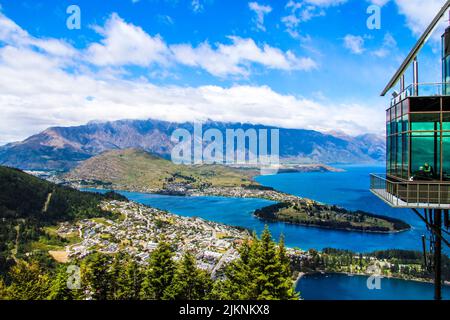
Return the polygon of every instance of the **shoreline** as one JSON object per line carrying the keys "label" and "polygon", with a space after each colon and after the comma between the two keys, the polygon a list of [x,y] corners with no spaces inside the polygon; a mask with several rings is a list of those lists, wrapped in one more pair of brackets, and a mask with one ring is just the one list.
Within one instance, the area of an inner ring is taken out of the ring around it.
{"label": "shoreline", "polygon": [[353,229],[340,228],[336,228],[325,226],[315,225],[309,224],[311,225],[299,223],[287,221],[273,219],[269,219],[256,216],[258,215],[253,214],[256,218],[269,223],[283,223],[305,227],[322,229],[329,230],[339,231],[351,233],[358,233],[373,234],[388,235],[397,234],[409,231],[411,228],[406,229],[402,230],[386,231],[368,231]]}
{"label": "shoreline", "polygon": [[[313,275],[346,275],[350,277],[353,276],[371,277],[371,274],[358,273],[342,272],[332,271],[334,272],[320,271],[315,271],[313,272],[299,272],[299,274],[297,278],[294,282],[295,286],[296,287],[300,281],[304,276]],[[390,276],[382,275],[381,278],[392,279],[404,281],[410,281],[420,283],[434,284],[432,279],[410,278],[404,278],[396,276]],[[443,286],[448,287],[450,287],[450,281],[444,281]]]}
{"label": "shoreline", "polygon": [[[282,203],[278,200],[268,197],[263,197],[256,195],[247,197],[245,196],[240,197],[235,195],[223,194],[219,193],[215,194],[211,194],[196,190],[191,193],[179,193],[161,190],[152,192],[146,192],[135,190],[123,190],[122,188],[114,189],[100,187],[88,188],[83,187],[79,189],[94,190],[92,191],[99,190],[121,192],[132,192],[172,197],[216,197],[250,199],[260,199],[272,201],[278,203]],[[255,214],[256,210],[252,214],[252,216],[259,220],[269,223],[282,223],[299,226],[307,228],[316,228],[326,230],[361,233],[365,234],[369,234],[390,235],[403,233],[411,230],[411,227],[400,230],[384,231],[375,231],[346,228],[336,228],[329,226],[301,223],[267,218],[261,217]],[[270,190],[278,194],[283,195],[284,193],[274,190]],[[323,206],[327,205],[316,201],[312,200],[318,204]],[[292,195],[286,194],[286,196],[298,197]],[[306,198],[297,197],[301,200]]]}
{"label": "shoreline", "polygon": [[[365,276],[367,277],[371,274],[358,273],[344,272],[336,272],[318,271],[316,272],[300,272],[294,281],[294,285],[297,286],[300,280],[306,275],[319,273],[324,274],[328,273],[331,274],[344,274],[350,276]],[[407,281],[412,281],[426,283],[432,283],[432,279],[410,278],[406,278],[395,276],[381,276],[384,278],[389,278]],[[231,225],[223,223],[218,223],[227,227],[239,229],[246,232],[249,236],[252,231],[245,227],[235,226],[237,225]],[[341,229],[325,228],[331,230],[335,230],[345,232],[358,232],[353,230],[345,230]],[[210,223],[210,220],[205,219],[197,217],[199,219]],[[318,226],[314,226],[310,225],[307,227],[314,228],[321,228]],[[450,287],[450,282],[446,282],[445,285]],[[187,197],[194,196],[198,196],[196,195],[184,195]],[[263,220],[265,219],[259,218],[261,217],[253,216],[258,219]],[[280,222],[282,223],[286,223],[288,222],[276,221],[274,223]],[[405,232],[403,231],[397,231],[396,233]],[[378,233],[379,234],[391,234],[389,233]],[[171,212],[168,213],[180,216]],[[102,189],[106,191],[111,189]],[[121,191],[130,192],[130,191],[121,190]],[[375,231],[370,233],[375,234]],[[221,194],[222,197],[227,198]],[[298,223],[293,225],[299,225]],[[262,199],[260,198],[254,198],[257,199]],[[211,194],[207,196],[212,196]],[[130,200],[132,202],[136,202],[131,200]],[[142,205],[144,204],[138,203]]]}
{"label": "shoreline", "polygon": [[[187,197],[215,197],[232,198],[255,199],[260,199],[272,201],[279,204],[284,202],[301,201],[308,203],[314,203],[320,206],[329,207],[333,206],[310,199],[297,196],[285,193],[269,187],[252,188],[238,187],[212,187],[206,190],[196,189],[190,189],[177,191],[168,189],[148,190],[143,190],[139,188],[130,188],[126,186],[116,186],[116,188],[106,188],[103,186],[78,186],[77,189],[108,190],[119,192],[133,192],[166,196]],[[400,220],[409,227],[398,230],[381,231],[377,230],[364,230],[360,228],[341,228],[325,225],[300,223],[278,219],[272,219],[265,217],[258,216],[255,210],[252,214],[255,218],[268,223],[282,223],[310,228],[318,228],[326,230],[332,230],[336,231],[386,235],[398,234],[412,230],[411,226],[405,222]],[[392,223],[393,218],[370,213],[364,213],[367,215],[379,218]],[[338,206],[334,207],[344,210],[349,214],[354,212]]]}

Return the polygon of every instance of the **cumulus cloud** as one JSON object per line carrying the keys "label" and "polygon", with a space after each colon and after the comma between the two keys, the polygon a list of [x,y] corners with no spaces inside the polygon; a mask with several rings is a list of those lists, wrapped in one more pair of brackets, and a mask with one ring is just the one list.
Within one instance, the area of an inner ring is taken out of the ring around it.
{"label": "cumulus cloud", "polygon": [[107,21],[104,27],[94,26],[95,31],[104,37],[100,43],[91,44],[87,50],[87,59],[92,63],[99,66],[118,65],[129,65],[148,66],[154,63],[167,63],[168,47],[159,35],[153,37],[145,32],[142,28],[127,23],[116,14],[113,14]]}
{"label": "cumulus cloud", "polygon": [[389,33],[389,32],[385,34],[382,45],[379,49],[373,51],[372,54],[380,58],[383,58],[387,56],[392,53],[392,51],[397,49],[397,42],[391,33]]}
{"label": "cumulus cloud", "polygon": [[[413,33],[414,35],[419,36],[424,32],[426,28],[431,22],[440,9],[442,8],[446,1],[447,0],[429,0],[425,1],[421,0],[395,0],[399,10],[399,13],[406,17],[406,23],[408,27]],[[438,41],[446,25],[445,21],[448,20],[448,15],[445,15],[440,25],[439,30],[434,32],[433,39]]]}
{"label": "cumulus cloud", "polygon": [[254,20],[257,29],[262,31],[266,31],[266,29],[264,25],[264,17],[272,11],[272,10],[271,6],[258,4],[257,2],[250,2],[249,5],[250,10],[254,11],[256,16]]}
{"label": "cumulus cloud", "polygon": [[[0,102],[2,117],[0,123],[0,144],[23,139],[50,126],[66,126],[83,124],[91,120],[143,119],[152,118],[178,122],[211,119],[219,121],[239,121],[294,128],[302,128],[325,131],[339,129],[350,134],[377,132],[383,127],[383,114],[365,105],[344,105],[322,99],[315,100],[278,93],[266,86],[235,85],[230,87],[210,86],[190,87],[154,85],[144,78],[124,78],[108,65],[89,69],[90,62],[83,60],[87,52],[75,50],[75,54],[60,60],[61,50],[50,49],[58,39],[35,39],[4,16],[0,16],[0,24],[9,26],[9,33],[2,28],[0,51]],[[256,62],[269,67],[283,68],[302,67],[303,62],[291,54],[266,46],[261,48],[248,39],[232,38],[232,44],[213,49],[205,45],[207,57],[210,53],[214,59],[226,59],[216,64],[227,63],[243,68],[247,63]],[[144,41],[152,41],[137,27],[128,30],[144,40],[143,49],[147,48]],[[200,63],[197,58],[199,48],[188,47],[193,55],[193,60],[186,59],[185,64]],[[151,61],[132,55],[124,63],[129,62],[147,64]],[[111,35],[121,34],[122,30],[109,33],[110,28],[106,25],[102,30],[107,38]],[[115,61],[108,49],[99,48],[107,53],[110,65]],[[67,71],[66,65],[71,62],[75,71]],[[36,48],[35,41],[48,50]],[[115,21],[128,29],[116,16]],[[108,46],[109,42],[102,41],[100,46]],[[367,124],[366,118],[375,119]],[[238,73],[246,69],[237,69]]]}
{"label": "cumulus cloud", "polygon": [[364,46],[365,41],[363,37],[349,34],[344,37],[344,47],[348,49],[352,53],[357,55],[361,54],[365,51]]}
{"label": "cumulus cloud", "polygon": [[167,44],[160,35],[151,36],[141,28],[126,22],[114,13],[102,27],[96,25],[94,29],[104,38],[98,43],[94,43],[89,46],[85,53],[87,61],[98,66],[126,66],[131,65],[145,67],[156,65],[168,66],[179,64],[203,69],[213,75],[221,77],[232,76],[249,76],[251,64],[258,64],[270,69],[287,70],[310,70],[316,68],[316,63],[309,57],[298,57],[290,51],[283,51],[265,44],[259,46],[251,39],[245,39],[230,35],[231,44],[216,43],[213,48],[207,41],[195,47],[190,44]]}
{"label": "cumulus cloud", "polygon": [[196,47],[191,46],[190,44],[174,45],[170,47],[178,63],[193,67],[199,67],[214,75],[222,77],[229,75],[237,75],[246,76],[249,74],[248,63],[256,63],[262,65],[270,69],[287,70],[310,70],[317,67],[316,63],[310,58],[298,58],[290,51],[284,52],[266,44],[260,47],[251,39],[245,39],[233,36],[228,38],[233,42],[229,45],[221,44],[217,44],[216,48],[212,48],[210,44],[205,42]]}
{"label": "cumulus cloud", "polygon": [[325,15],[325,8],[341,5],[348,0],[310,0],[298,1],[290,0],[286,3],[285,8],[289,13],[289,14],[281,18],[281,22],[286,26],[286,31],[294,38],[300,38],[299,26],[302,22],[306,22],[312,19],[312,18]]}
{"label": "cumulus cloud", "polygon": [[33,37],[15,23],[0,12],[0,43],[9,44],[14,44],[20,47],[31,46],[37,49],[42,50],[49,54],[60,57],[72,57],[76,54],[76,50],[69,44],[64,41],[55,39],[40,39]]}

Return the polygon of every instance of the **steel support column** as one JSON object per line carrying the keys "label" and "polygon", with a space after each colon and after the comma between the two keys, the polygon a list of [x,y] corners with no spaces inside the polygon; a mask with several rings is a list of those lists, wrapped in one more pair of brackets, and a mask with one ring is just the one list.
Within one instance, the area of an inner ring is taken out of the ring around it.
{"label": "steel support column", "polygon": [[441,239],[442,239],[442,209],[434,209],[434,222],[436,233],[437,233],[435,238],[434,247],[434,262],[435,284],[435,300],[442,300],[442,294],[441,290],[442,288],[441,265],[442,243]]}

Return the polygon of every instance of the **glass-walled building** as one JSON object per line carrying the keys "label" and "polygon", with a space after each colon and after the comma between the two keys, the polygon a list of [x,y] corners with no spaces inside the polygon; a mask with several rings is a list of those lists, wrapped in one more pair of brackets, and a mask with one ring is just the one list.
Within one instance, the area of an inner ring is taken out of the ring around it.
{"label": "glass-walled building", "polygon": [[410,181],[430,180],[441,181],[450,181],[450,97],[437,96],[422,97],[409,97],[397,102],[387,110],[387,175],[393,178]]}
{"label": "glass-walled building", "polygon": [[[382,94],[384,96],[401,77],[401,94],[394,93],[390,106],[386,112],[387,153],[386,175],[371,175],[371,191],[390,205],[395,207],[449,209],[450,205],[450,26],[442,37],[442,75],[439,83],[419,83],[418,66],[414,49]],[[402,74],[411,62],[413,66],[413,84],[404,89],[404,78]],[[421,46],[419,41],[416,48]]]}

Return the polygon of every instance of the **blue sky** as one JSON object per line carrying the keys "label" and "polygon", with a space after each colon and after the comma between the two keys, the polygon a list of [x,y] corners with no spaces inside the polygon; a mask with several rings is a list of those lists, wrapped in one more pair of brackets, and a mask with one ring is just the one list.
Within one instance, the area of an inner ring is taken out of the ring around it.
{"label": "blue sky", "polygon": [[[267,1],[215,0],[80,0],[10,1],[0,0],[0,104],[3,116],[0,126],[0,143],[20,140],[49,126],[81,124],[91,120],[112,120],[124,118],[154,118],[175,121],[214,119],[224,121],[239,121],[327,131],[341,131],[352,135],[368,132],[382,134],[384,129],[384,112],[388,99],[378,97],[382,89],[427,25],[445,1],[441,0],[287,0]],[[420,55],[422,81],[440,81],[439,41],[440,29]],[[81,30],[69,30],[66,26],[67,6],[77,4],[81,11]],[[372,3],[381,7],[381,29],[369,30],[366,23],[369,16],[366,11]]]}

